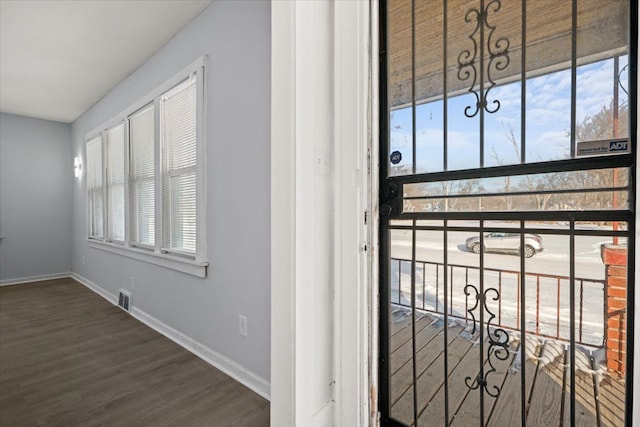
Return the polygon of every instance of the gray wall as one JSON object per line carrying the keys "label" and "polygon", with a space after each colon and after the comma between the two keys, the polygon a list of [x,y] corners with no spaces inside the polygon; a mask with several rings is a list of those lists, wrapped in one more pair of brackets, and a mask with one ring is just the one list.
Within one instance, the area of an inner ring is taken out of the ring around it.
{"label": "gray wall", "polygon": [[[133,305],[171,327],[235,362],[264,380],[269,382],[270,370],[270,59],[270,3],[265,1],[215,1],[142,66],[72,124],[73,156],[85,156],[84,138],[86,134],[146,95],[203,54],[208,56],[206,73],[207,101],[206,123],[207,141],[207,215],[208,277],[204,279],[88,247],[86,239],[86,197],[85,180],[74,180],[72,270],[115,295],[120,287],[131,289],[130,278],[135,277]],[[240,314],[248,316],[248,338],[238,334],[238,318]]]}
{"label": "gray wall", "polygon": [[71,237],[73,161],[71,154],[70,125],[54,122],[1,113],[0,118],[0,235],[4,236],[0,242],[0,280],[5,282],[17,279],[68,273],[71,269]]}

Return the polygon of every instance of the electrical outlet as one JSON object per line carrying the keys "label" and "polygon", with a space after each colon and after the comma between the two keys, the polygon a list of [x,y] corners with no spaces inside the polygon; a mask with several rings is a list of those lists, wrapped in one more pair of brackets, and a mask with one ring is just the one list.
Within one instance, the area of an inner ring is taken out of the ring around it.
{"label": "electrical outlet", "polygon": [[86,256],[82,256],[82,265],[86,265]]}
{"label": "electrical outlet", "polygon": [[248,330],[247,317],[240,314],[239,319],[239,333],[241,336],[248,337]]}
{"label": "electrical outlet", "polygon": [[132,291],[135,290],[135,277],[131,276],[133,277],[130,277],[130,286]]}

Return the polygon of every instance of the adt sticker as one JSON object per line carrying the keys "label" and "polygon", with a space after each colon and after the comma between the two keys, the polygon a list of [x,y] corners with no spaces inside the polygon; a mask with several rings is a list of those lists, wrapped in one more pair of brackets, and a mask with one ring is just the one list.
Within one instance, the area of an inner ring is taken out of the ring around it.
{"label": "adt sticker", "polygon": [[577,156],[598,156],[620,154],[631,153],[629,139],[621,139],[619,140],[584,141],[577,143],[577,151],[576,149]]}
{"label": "adt sticker", "polygon": [[390,158],[391,163],[395,165],[401,162],[402,158],[402,156],[401,152],[397,151],[395,151],[391,153]]}
{"label": "adt sticker", "polygon": [[627,151],[627,141],[611,141],[609,145],[609,151],[612,152],[623,151]]}

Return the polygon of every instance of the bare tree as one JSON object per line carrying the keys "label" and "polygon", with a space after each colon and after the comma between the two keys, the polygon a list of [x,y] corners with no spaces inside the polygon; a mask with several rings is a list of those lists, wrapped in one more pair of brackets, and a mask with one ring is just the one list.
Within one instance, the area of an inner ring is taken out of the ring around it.
{"label": "bare tree", "polygon": [[[543,191],[548,189],[555,188],[561,178],[555,174],[545,174],[536,176],[526,175],[515,183],[513,188],[528,192],[534,192]],[[520,150],[514,130],[512,126],[508,125],[505,130],[506,136],[510,143],[516,156],[520,158]],[[553,196],[549,194],[534,194],[534,198],[536,202],[536,210],[545,210],[549,207],[549,203]],[[512,179],[509,177],[505,177],[505,191],[508,192],[512,189]],[[494,158],[501,166],[503,163],[494,148],[492,148]],[[512,210],[512,198],[508,196],[507,201],[509,210]]]}
{"label": "bare tree", "polygon": [[[629,118],[628,105],[624,104],[617,106],[612,102],[607,106],[603,106],[601,110],[592,116],[586,117],[581,123],[577,124],[575,129],[577,141],[593,141],[610,139],[622,137],[628,137],[628,128]],[[597,187],[604,188],[628,183],[628,173],[627,169],[612,170],[591,170],[576,174],[575,184],[577,188]],[[579,203],[580,207],[592,207],[600,209],[606,209],[618,206],[625,206],[628,202],[627,193],[617,195],[615,204],[613,192],[599,192],[597,193],[583,193]]]}

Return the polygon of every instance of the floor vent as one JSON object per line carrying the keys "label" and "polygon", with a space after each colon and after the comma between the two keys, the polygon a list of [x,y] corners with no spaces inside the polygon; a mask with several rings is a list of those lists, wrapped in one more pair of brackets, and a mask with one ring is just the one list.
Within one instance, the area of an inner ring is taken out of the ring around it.
{"label": "floor vent", "polygon": [[120,289],[119,291],[118,306],[124,310],[128,312],[130,311],[132,298],[132,294],[130,292],[123,290],[125,289]]}

